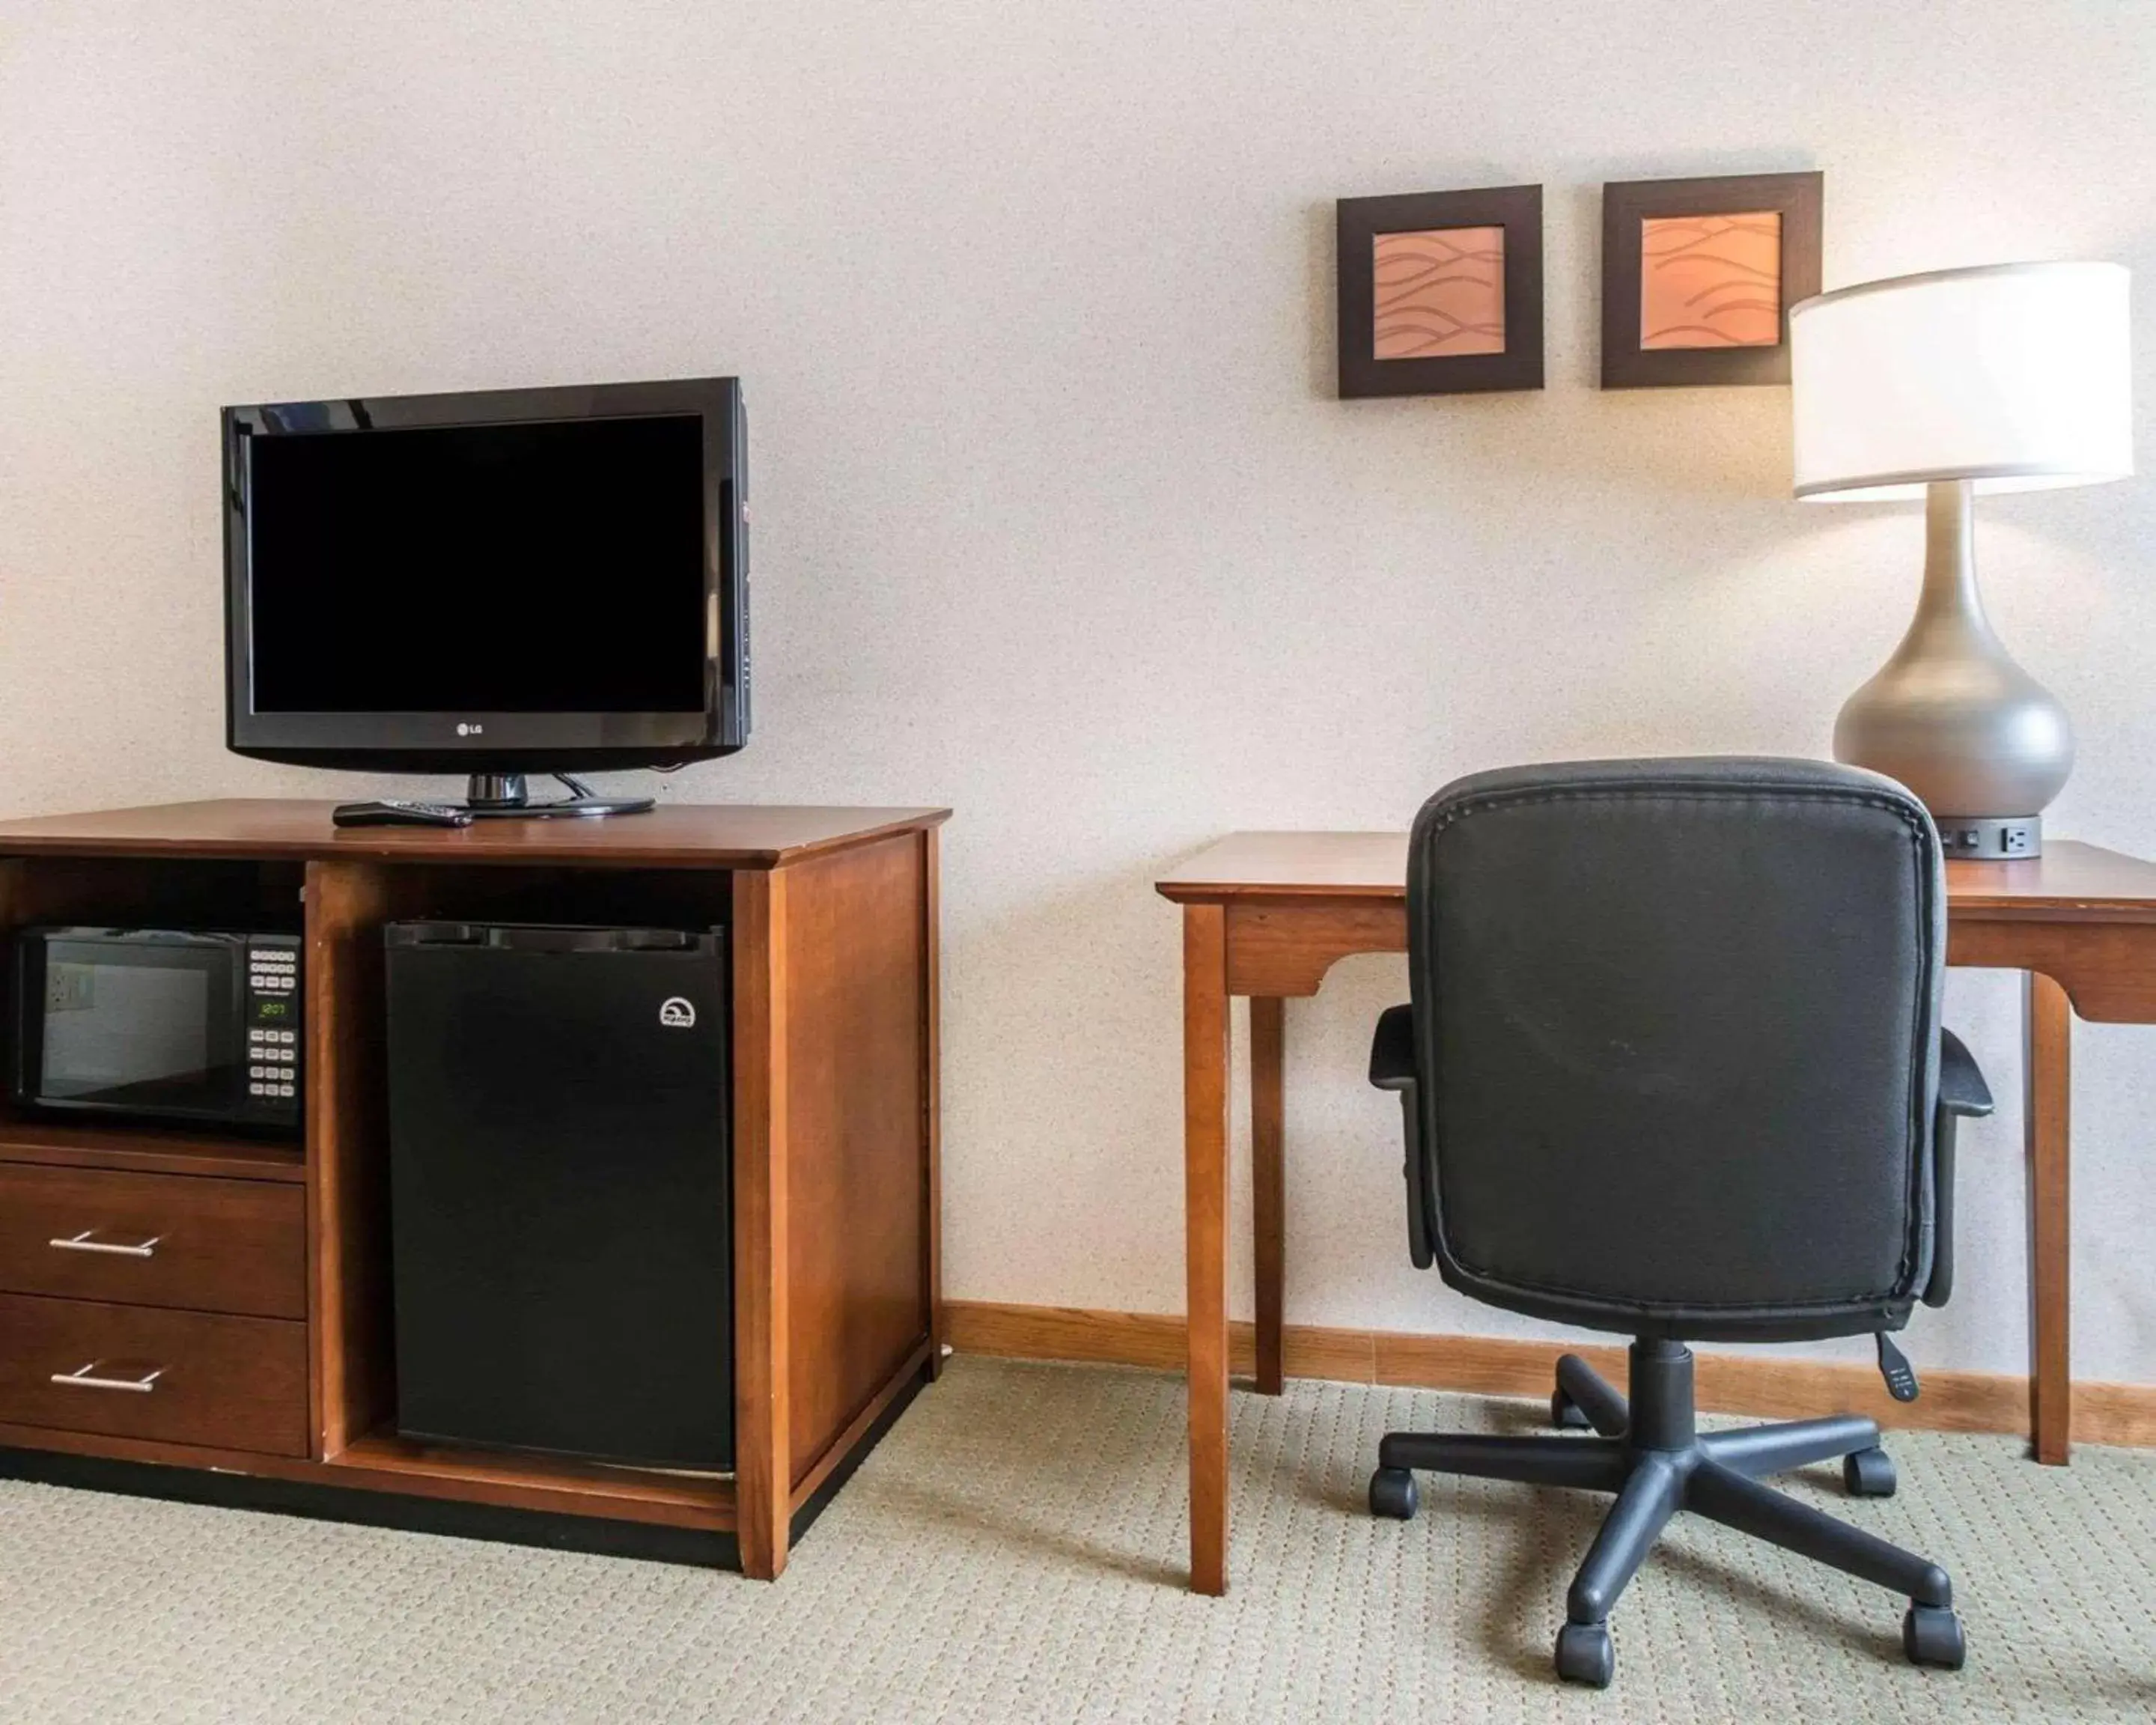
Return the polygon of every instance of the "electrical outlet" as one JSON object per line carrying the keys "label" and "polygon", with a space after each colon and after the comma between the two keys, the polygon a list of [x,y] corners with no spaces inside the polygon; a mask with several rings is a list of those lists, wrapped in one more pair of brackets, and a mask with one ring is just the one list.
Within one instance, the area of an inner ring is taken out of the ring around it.
{"label": "electrical outlet", "polygon": [[2034,850],[2034,834],[2026,825],[2012,825],[2005,829],[2002,835],[2004,853],[2008,855],[2028,855]]}

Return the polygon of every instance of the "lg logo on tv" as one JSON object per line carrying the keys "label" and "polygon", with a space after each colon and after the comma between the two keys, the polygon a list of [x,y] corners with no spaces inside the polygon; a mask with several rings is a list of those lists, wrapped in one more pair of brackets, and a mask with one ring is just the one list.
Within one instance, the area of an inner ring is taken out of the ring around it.
{"label": "lg logo on tv", "polygon": [[484,735],[484,726],[479,723],[460,722],[456,726],[456,732],[460,737]]}

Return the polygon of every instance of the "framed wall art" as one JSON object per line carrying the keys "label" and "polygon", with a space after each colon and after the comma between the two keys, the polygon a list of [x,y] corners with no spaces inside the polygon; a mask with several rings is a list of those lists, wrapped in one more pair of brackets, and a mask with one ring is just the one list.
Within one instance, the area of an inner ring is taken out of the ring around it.
{"label": "framed wall art", "polygon": [[1690,385],[1785,384],[1789,382],[1788,311],[1820,290],[1823,176],[1815,171],[1786,173],[1606,183],[1603,200],[1601,384],[1605,388]]}
{"label": "framed wall art", "polygon": [[1342,398],[1535,389],[1543,388],[1542,187],[1516,187],[1342,199],[1337,205],[1338,305],[1338,393]]}

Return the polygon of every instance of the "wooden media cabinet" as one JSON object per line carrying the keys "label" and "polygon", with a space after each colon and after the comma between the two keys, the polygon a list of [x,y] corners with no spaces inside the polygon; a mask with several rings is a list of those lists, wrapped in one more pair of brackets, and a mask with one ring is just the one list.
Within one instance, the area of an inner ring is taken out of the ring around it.
{"label": "wooden media cabinet", "polygon": [[[940,1363],[937,840],[948,810],[675,805],[619,819],[485,821],[464,829],[333,827],[329,803],[234,799],[0,823],[0,937],[34,924],[286,929],[302,935],[304,1132],[284,1138],[124,1122],[57,1121],[0,1104],[0,1474],[75,1485],[779,1574],[792,1543]],[[389,1257],[382,926],[412,918],[728,927],[731,944],[736,1473],[690,1475],[412,1443],[397,1435]],[[61,1381],[90,1359],[156,1369],[153,1391],[114,1394]],[[101,1239],[155,1240],[152,1252],[52,1250],[86,1229]]]}

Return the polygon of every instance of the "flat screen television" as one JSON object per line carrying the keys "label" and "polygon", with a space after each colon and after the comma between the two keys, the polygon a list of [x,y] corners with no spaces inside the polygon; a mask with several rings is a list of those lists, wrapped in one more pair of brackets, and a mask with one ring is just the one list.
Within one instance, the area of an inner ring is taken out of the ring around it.
{"label": "flat screen television", "polygon": [[325,767],[469,775],[480,813],[526,808],[523,774],[680,764],[738,751],[750,735],[746,427],[737,379],[706,379],[229,407],[222,411],[228,612],[228,747],[247,757]]}

